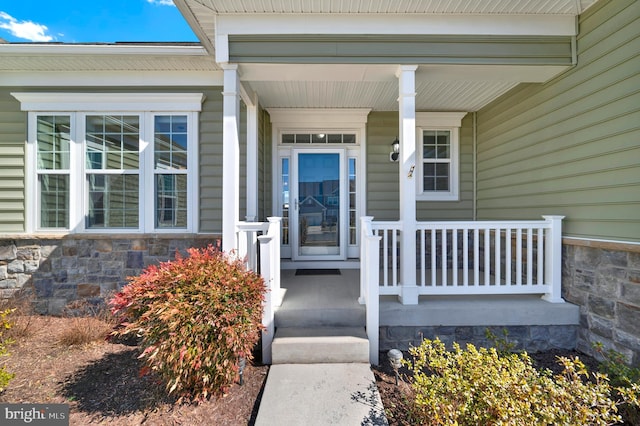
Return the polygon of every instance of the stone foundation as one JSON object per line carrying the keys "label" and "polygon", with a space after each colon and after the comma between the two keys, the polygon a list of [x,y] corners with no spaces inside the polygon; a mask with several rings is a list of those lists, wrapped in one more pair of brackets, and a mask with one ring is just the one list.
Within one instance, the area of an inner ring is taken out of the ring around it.
{"label": "stone foundation", "polygon": [[468,343],[483,347],[490,347],[495,345],[486,337],[486,330],[490,329],[498,339],[503,338],[503,329],[507,330],[507,340],[515,345],[515,350],[525,350],[532,353],[552,349],[575,349],[578,332],[578,326],[572,325],[540,325],[524,326],[429,326],[425,327],[407,326],[380,326],[380,351],[387,351],[394,348],[405,351],[411,346],[418,346],[424,338],[433,340],[437,337],[450,348],[453,342],[459,343],[463,347]]}
{"label": "stone foundation", "polygon": [[97,303],[117,291],[127,283],[127,277],[137,275],[147,266],[174,258],[176,251],[185,254],[188,247],[203,247],[209,244],[215,244],[220,237],[215,235],[137,235],[133,236],[111,235],[71,235],[62,237],[14,238],[0,238],[0,297],[6,298],[22,288],[33,295],[36,311],[43,314],[60,314],[67,303],[79,299],[86,299]]}
{"label": "stone foundation", "polygon": [[563,297],[568,301],[580,306],[580,330],[578,334],[577,348],[583,352],[594,355],[592,344],[599,341],[607,348],[611,348],[625,355],[632,364],[640,366],[640,246],[575,240],[563,243]]}

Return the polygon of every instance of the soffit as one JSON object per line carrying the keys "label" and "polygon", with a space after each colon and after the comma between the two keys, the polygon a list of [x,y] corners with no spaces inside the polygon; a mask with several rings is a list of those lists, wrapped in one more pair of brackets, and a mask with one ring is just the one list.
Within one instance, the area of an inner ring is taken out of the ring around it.
{"label": "soffit", "polygon": [[399,14],[414,13],[445,14],[563,14],[578,15],[598,0],[465,0],[379,0],[373,1],[351,0],[248,0],[186,0],[187,3],[204,7],[217,13],[395,13]]}
{"label": "soffit", "polygon": [[[239,68],[242,81],[248,91],[257,93],[261,106],[269,108],[370,108],[374,110],[386,111],[398,109],[398,81],[396,76],[397,66],[385,65],[347,65],[343,64],[305,65],[241,64]],[[567,68],[562,66],[558,67],[421,65],[416,72],[416,109],[427,111],[476,111],[520,83],[545,81]]]}

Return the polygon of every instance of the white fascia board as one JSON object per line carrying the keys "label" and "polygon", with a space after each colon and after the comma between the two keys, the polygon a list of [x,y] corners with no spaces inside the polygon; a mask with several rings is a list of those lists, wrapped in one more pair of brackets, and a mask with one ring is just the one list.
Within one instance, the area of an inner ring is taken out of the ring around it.
{"label": "white fascia board", "polygon": [[200,93],[67,93],[35,92],[14,92],[10,94],[20,102],[22,111],[84,111],[88,112],[99,111],[170,111],[174,112],[183,111],[201,111],[204,95]]}
{"label": "white fascia board", "polygon": [[490,35],[513,36],[573,36],[577,35],[576,22],[574,15],[438,15],[416,14],[366,14],[362,15],[342,14],[231,14],[217,16],[216,36],[238,34],[355,34],[442,35]]}
{"label": "white fascia board", "polygon": [[43,71],[23,72],[0,72],[0,86],[28,87],[32,86],[47,87],[68,87],[81,86],[85,87],[162,86],[188,86],[192,87],[201,86],[207,87],[223,85],[223,71],[107,71],[47,72]]}
{"label": "white fascia board", "polygon": [[44,55],[94,55],[98,56],[107,55],[140,55],[163,56],[207,56],[208,54],[205,48],[201,46],[181,45],[172,46],[168,45],[125,45],[83,44],[79,45],[69,44],[0,44],[0,54],[25,55],[43,56]]}
{"label": "white fascia board", "polygon": [[366,124],[371,109],[366,108],[323,109],[309,108],[267,108],[272,123],[278,127],[310,127],[316,125],[321,126],[326,128],[329,122],[331,127],[339,128],[342,127],[357,127]]}

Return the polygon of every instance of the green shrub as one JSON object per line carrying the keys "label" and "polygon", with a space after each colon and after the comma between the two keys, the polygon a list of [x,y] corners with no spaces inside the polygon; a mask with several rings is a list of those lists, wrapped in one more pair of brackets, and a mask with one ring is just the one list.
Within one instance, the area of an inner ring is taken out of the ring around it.
{"label": "green shrub", "polygon": [[140,357],[144,359],[147,368],[160,374],[166,382],[168,391],[187,398],[200,399],[213,395],[222,395],[237,378],[239,358],[250,359],[252,350],[258,340],[261,328],[262,310],[265,288],[262,278],[253,272],[247,271],[242,262],[209,246],[204,249],[188,249],[189,257],[183,257],[177,254],[175,261],[162,263],[158,266],[150,266],[140,276],[131,278],[128,285],[110,301],[112,311],[121,321],[121,327],[113,334],[120,337],[134,335],[140,338],[143,351]]}
{"label": "green shrub", "polygon": [[639,401],[640,391],[640,368],[628,365],[626,357],[621,353],[613,349],[605,350],[602,342],[597,342],[593,344],[594,349],[600,354],[603,360],[599,364],[600,371],[608,375],[615,394],[626,401],[620,408],[623,419],[628,423],[636,425],[640,423],[640,405]]}
{"label": "green shrub", "polygon": [[413,375],[413,415],[421,425],[475,425],[482,424],[525,425],[538,424],[575,425],[579,424],[602,425],[620,421],[615,402],[610,398],[611,390],[607,377],[600,373],[595,373],[591,380],[585,380],[588,376],[585,366],[579,359],[558,358],[564,368],[563,374],[554,376],[548,371],[540,373],[532,365],[530,357],[525,353],[499,355],[495,348],[476,348],[469,343],[464,351],[456,342],[452,351],[447,351],[442,341],[423,340],[422,345],[409,349],[414,361],[405,361]]}
{"label": "green shrub", "polygon": [[[0,312],[0,357],[9,355],[8,352],[7,345],[12,343],[12,339],[7,339],[4,334],[7,330],[11,329],[12,324],[8,318],[10,314],[15,310],[11,309],[6,309],[1,311]],[[7,372],[5,366],[0,367],[0,392],[4,391],[12,378],[14,377],[14,374]]]}

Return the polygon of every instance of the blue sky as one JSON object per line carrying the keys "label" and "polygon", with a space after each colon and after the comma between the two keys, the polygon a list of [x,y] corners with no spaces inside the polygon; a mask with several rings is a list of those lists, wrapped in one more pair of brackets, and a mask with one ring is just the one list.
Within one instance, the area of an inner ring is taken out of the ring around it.
{"label": "blue sky", "polygon": [[48,0],[0,0],[0,38],[10,42],[55,42],[76,43],[93,42],[140,41],[163,42],[167,41],[184,42],[197,41],[197,39],[171,0],[68,0],[63,2]]}

